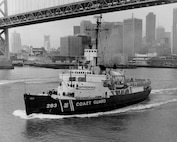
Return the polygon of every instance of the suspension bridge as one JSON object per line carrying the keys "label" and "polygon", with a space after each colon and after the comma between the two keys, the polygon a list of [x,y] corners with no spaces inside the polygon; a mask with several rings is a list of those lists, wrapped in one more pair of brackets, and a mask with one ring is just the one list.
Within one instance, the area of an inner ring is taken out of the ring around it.
{"label": "suspension bridge", "polygon": [[1,13],[0,22],[0,66],[6,64],[8,64],[9,56],[9,40],[8,29],[10,28],[28,25],[41,23],[53,21],[66,19],[78,17],[91,15],[110,12],[127,10],[131,9],[147,7],[152,6],[168,4],[177,2],[177,0],[0,0],[0,15]]}

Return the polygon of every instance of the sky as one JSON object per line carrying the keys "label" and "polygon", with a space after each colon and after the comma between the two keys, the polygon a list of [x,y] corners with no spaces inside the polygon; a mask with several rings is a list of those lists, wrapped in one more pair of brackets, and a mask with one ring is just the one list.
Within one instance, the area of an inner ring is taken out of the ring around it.
{"label": "sky", "polygon": [[[71,35],[73,35],[73,26],[81,25],[79,24],[83,20],[89,20],[93,22],[91,23],[95,23],[94,15],[90,16],[88,16],[70,19],[57,21],[38,24],[20,27],[14,28],[9,29],[10,36],[14,31],[15,31],[21,35],[22,45],[26,45],[36,47],[34,48],[39,48],[43,46],[44,46],[44,35],[50,35],[51,43],[51,48],[56,48],[60,47],[60,37]],[[175,4],[170,4],[158,6],[154,6],[145,8],[142,8],[130,10],[115,12],[114,12],[109,13],[101,15],[103,16],[102,21],[105,22],[123,22],[124,19],[131,18],[133,13],[135,18],[138,18],[143,20],[143,35],[145,35],[145,28],[146,16],[149,12],[153,12],[156,16],[156,27],[161,26],[165,27],[166,32],[170,32],[172,31],[173,13],[173,8],[177,8],[177,3],[173,3]]]}

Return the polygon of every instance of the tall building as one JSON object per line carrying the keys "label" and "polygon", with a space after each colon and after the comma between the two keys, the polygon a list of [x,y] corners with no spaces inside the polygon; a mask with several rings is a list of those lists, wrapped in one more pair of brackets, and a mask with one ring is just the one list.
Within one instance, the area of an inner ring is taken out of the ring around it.
{"label": "tall building", "polygon": [[98,63],[101,64],[108,65],[113,66],[111,65],[117,64],[121,62],[120,55],[122,55],[123,49],[123,23],[121,22],[103,22],[101,27],[101,31],[99,37],[98,54],[99,58],[98,59]]}
{"label": "tall building", "polygon": [[165,28],[161,26],[159,26],[158,28],[157,26],[156,33],[156,41],[158,44],[162,41],[161,40],[165,38]]}
{"label": "tall building", "polygon": [[95,38],[95,33],[94,26],[95,28],[94,24],[91,23],[91,21],[81,21],[80,26],[80,34],[84,35],[82,34],[84,34],[91,37],[91,38]]}
{"label": "tall building", "polygon": [[174,53],[172,54],[177,54],[177,8],[176,8],[174,9],[173,10],[173,34],[172,32],[173,36],[173,47],[172,45],[173,49],[172,52]]}
{"label": "tall building", "polygon": [[81,56],[84,56],[84,49],[90,49],[92,45],[91,41],[91,37],[90,37],[86,35],[83,35],[79,34],[76,36],[81,38],[82,47],[81,50]]}
{"label": "tall building", "polygon": [[44,38],[44,46],[45,50],[50,50],[50,36],[49,35],[45,35]]}
{"label": "tall building", "polygon": [[[101,24],[100,31],[98,34],[98,64],[111,65],[120,63],[122,59],[123,47],[123,23],[121,22],[102,22]],[[89,21],[82,21],[80,24],[80,32],[82,35],[86,35],[91,37],[91,40],[92,48],[95,48],[96,40],[96,32],[95,27],[96,29],[96,24],[93,24]]]}
{"label": "tall building", "polygon": [[73,29],[73,35],[81,34],[80,33],[80,26],[74,26]]}
{"label": "tall building", "polygon": [[142,47],[142,20],[140,19],[134,18],[130,18],[132,19],[128,19],[124,20],[123,27],[123,54],[126,56],[131,57],[135,56],[135,53],[139,53],[141,51]]}
{"label": "tall building", "polygon": [[156,24],[156,15],[151,12],[146,16],[146,42],[149,47],[152,47],[155,43],[155,38]]}
{"label": "tall building", "polygon": [[170,48],[171,50],[171,32],[165,32],[165,42],[167,46],[167,48]]}
{"label": "tall building", "polygon": [[84,49],[89,49],[91,44],[91,38],[85,35],[82,35],[80,34],[76,36],[70,36],[62,37],[61,40],[60,45],[61,43],[60,48],[61,48],[60,51],[62,52],[60,52],[62,56],[77,57],[83,57],[84,55]]}
{"label": "tall building", "polygon": [[82,39],[81,37],[73,36],[67,36],[65,37],[61,37],[60,42],[60,54],[61,56],[76,57],[80,57],[82,54]]}
{"label": "tall building", "polygon": [[17,33],[15,30],[12,34],[11,48],[11,52],[14,53],[19,53],[20,50],[22,50],[21,40],[20,33]]}

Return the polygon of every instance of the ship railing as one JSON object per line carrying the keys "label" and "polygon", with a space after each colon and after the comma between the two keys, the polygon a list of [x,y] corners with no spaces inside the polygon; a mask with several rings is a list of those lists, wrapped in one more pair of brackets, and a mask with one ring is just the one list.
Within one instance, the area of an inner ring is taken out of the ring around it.
{"label": "ship railing", "polygon": [[127,85],[128,85],[135,87],[144,86],[148,86],[152,83],[151,82],[148,78],[147,80],[145,79],[133,79],[135,80],[129,79],[131,80],[126,80]]}
{"label": "ship railing", "polygon": [[121,89],[111,90],[111,93],[114,95],[122,95],[131,94],[132,92],[131,88],[124,88],[126,89]]}
{"label": "ship railing", "polygon": [[75,98],[78,100],[85,100],[98,99],[102,99],[103,97],[104,96],[99,96],[89,97],[91,96],[86,97],[82,97],[76,96]]}

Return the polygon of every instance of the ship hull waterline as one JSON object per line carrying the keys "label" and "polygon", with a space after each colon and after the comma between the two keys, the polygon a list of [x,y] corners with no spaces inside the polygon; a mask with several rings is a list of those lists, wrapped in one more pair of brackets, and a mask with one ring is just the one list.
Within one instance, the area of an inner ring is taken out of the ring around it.
{"label": "ship hull waterline", "polygon": [[143,101],[147,99],[152,89],[148,89],[148,90],[141,92],[134,93],[130,94],[118,95],[110,96],[109,98],[105,98],[85,99],[78,99],[74,100],[62,99],[55,99],[50,96],[44,96],[32,95],[24,94],[25,105],[26,109],[26,114],[29,115],[33,113],[42,114],[62,115],[66,115],[83,114],[87,114],[101,112],[109,111],[121,108],[138,103]]}

